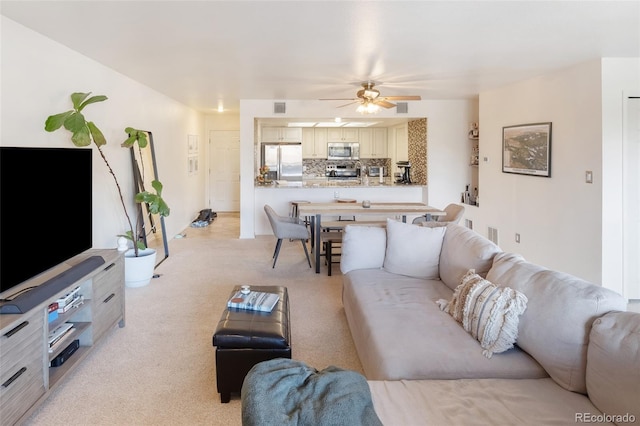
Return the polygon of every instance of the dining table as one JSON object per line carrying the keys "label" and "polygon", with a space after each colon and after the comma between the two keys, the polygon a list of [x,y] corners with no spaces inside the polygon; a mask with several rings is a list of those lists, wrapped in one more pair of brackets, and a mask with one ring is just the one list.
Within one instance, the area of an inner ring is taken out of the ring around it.
{"label": "dining table", "polygon": [[[357,217],[364,216],[393,216],[400,217],[403,222],[406,222],[406,216],[411,215],[426,216],[428,221],[435,217],[447,215],[445,211],[420,202],[364,202],[316,202],[300,204],[298,207],[298,212],[299,216],[308,218],[311,226],[311,247],[314,254],[315,266],[315,272],[320,273],[321,247],[315,247],[323,228],[322,221],[323,217],[352,217],[356,219],[355,221],[341,221],[345,226],[351,224],[358,224]],[[335,226],[336,222],[331,222],[332,226]],[[366,224],[366,222],[360,222],[360,224]]]}

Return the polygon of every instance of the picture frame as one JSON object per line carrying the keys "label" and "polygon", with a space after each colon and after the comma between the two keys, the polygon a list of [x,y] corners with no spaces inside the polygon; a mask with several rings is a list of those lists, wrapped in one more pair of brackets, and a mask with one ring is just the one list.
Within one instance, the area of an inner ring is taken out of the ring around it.
{"label": "picture frame", "polygon": [[197,155],[199,150],[199,146],[198,135],[187,135],[188,137],[188,154],[191,155]]}
{"label": "picture frame", "polygon": [[523,124],[503,127],[502,162],[502,173],[508,173],[530,175],[544,177],[551,177],[551,138],[552,122]]}

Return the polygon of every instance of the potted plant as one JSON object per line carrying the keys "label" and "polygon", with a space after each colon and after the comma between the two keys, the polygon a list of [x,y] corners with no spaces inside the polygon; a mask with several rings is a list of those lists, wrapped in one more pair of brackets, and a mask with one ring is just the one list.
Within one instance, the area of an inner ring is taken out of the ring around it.
{"label": "potted plant", "polygon": [[[125,254],[125,276],[133,273],[135,259],[153,256],[145,262],[151,265],[150,271],[145,272],[143,279],[139,277],[125,278],[128,286],[135,287],[148,284],[152,276],[155,265],[155,250],[146,248],[141,235],[138,232],[138,227],[134,225],[128,212],[120,184],[113,170],[102,149],[107,142],[103,134],[93,122],[86,120],[82,112],[85,107],[91,104],[107,100],[107,96],[99,95],[90,97],[91,93],[75,93],[71,94],[73,109],[65,112],[49,116],[45,123],[45,130],[49,132],[55,131],[63,127],[72,133],[71,140],[76,147],[87,147],[94,143],[102,159],[113,179],[117,189],[121,205],[127,221],[129,229],[121,236],[133,242],[133,249]],[[158,214],[165,217],[169,215],[170,209],[162,197],[162,183],[154,179],[152,186],[156,193],[145,191],[135,194],[136,203],[146,203],[151,213]],[[148,142],[146,132],[128,126],[125,130],[128,136],[121,146],[132,150],[136,144],[139,149],[147,147]],[[146,265],[147,271],[150,265]]]}

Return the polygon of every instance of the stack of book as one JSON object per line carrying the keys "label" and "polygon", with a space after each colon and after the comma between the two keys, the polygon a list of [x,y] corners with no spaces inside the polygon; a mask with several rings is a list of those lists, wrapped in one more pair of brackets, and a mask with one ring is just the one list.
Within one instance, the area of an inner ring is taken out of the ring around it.
{"label": "stack of book", "polygon": [[239,290],[234,293],[228,303],[228,308],[232,308],[265,312],[271,312],[272,310],[279,300],[279,296],[277,294],[253,291],[247,293],[243,293]]}
{"label": "stack of book", "polygon": [[80,305],[84,302],[83,295],[79,294],[80,288],[79,286],[72,291],[59,299],[55,302],[58,304],[58,313],[64,313],[71,309]]}

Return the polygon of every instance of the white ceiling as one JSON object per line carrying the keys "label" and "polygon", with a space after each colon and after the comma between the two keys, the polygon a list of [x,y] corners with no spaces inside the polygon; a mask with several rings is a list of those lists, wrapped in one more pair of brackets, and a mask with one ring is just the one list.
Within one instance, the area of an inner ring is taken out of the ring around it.
{"label": "white ceiling", "polygon": [[[457,99],[475,97],[480,92],[600,57],[640,57],[640,1],[548,1],[287,1],[3,1],[0,6],[2,14],[191,107],[207,112],[215,110],[221,102],[227,111],[238,112],[240,99],[308,100],[353,97],[361,82],[370,79],[378,83],[382,95],[420,95],[424,99]],[[338,106],[346,102],[328,101]]]}

